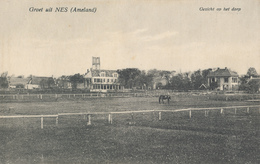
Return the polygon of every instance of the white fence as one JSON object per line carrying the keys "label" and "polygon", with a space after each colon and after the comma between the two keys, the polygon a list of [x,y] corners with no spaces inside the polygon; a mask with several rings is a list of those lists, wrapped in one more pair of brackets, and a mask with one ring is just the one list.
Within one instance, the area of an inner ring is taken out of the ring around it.
{"label": "white fence", "polygon": [[0,119],[6,119],[25,118],[40,118],[41,120],[41,129],[43,129],[43,124],[44,118],[56,118],[56,126],[58,126],[58,123],[59,117],[64,116],[83,115],[85,120],[86,118],[87,120],[87,125],[91,125],[91,116],[94,115],[107,115],[107,120],[109,124],[113,124],[113,115],[118,114],[131,114],[131,119],[134,120],[134,113],[145,113],[158,112],[158,120],[162,120],[162,112],[166,112],[164,113],[171,112],[171,113],[178,112],[188,112],[188,115],[190,119],[192,116],[192,111],[205,111],[205,117],[209,117],[209,111],[214,110],[219,110],[220,114],[224,114],[225,109],[226,110],[234,110],[234,115],[238,114],[237,113],[237,110],[243,108],[246,110],[246,113],[249,113],[251,108],[258,108],[258,113],[260,113],[260,105],[256,105],[254,106],[238,106],[220,107],[200,108],[177,109],[175,110],[147,110],[131,111],[127,111],[107,112],[95,112],[75,113],[59,113],[56,115],[22,115],[4,116],[0,116]]}

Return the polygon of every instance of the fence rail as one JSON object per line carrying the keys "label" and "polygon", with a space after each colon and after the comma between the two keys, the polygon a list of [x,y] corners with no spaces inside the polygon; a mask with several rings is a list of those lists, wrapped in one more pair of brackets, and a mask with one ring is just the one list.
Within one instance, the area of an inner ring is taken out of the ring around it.
{"label": "fence rail", "polygon": [[130,111],[126,111],[106,112],[91,112],[71,113],[59,113],[56,115],[20,115],[0,116],[0,119],[29,118],[41,118],[41,129],[43,129],[43,119],[46,118],[56,118],[56,126],[58,126],[58,123],[59,117],[66,116],[84,115],[84,119],[87,119],[87,125],[91,125],[91,116],[94,115],[108,115],[108,123],[111,124],[112,124],[112,116],[116,114],[131,114],[132,121],[134,118],[134,113],[145,113],[158,112],[158,120],[162,120],[162,112],[183,112],[188,111],[189,117],[190,119],[192,116],[192,111],[205,111],[205,117],[207,117],[209,113],[210,110],[220,110],[220,114],[222,114],[224,113],[224,109],[234,109],[234,114],[236,115],[238,109],[241,108],[246,108],[246,113],[249,113],[250,108],[258,108],[258,113],[260,113],[260,105],[255,105],[251,106],[237,106],[219,107],[199,108],[175,109],[177,110],[148,110]]}

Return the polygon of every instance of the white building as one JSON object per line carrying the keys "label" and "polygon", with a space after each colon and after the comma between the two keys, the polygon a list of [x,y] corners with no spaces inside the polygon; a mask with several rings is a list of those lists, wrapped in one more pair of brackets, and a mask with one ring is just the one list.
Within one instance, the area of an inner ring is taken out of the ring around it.
{"label": "white building", "polygon": [[100,57],[92,57],[92,68],[88,69],[85,75],[84,74],[85,83],[84,81],[85,87],[86,88],[91,90],[89,91],[96,92],[101,92],[114,91],[123,89],[123,87],[121,87],[118,81],[118,76],[119,76],[116,70],[104,70],[100,69]]}
{"label": "white building", "polygon": [[214,84],[212,83],[216,83],[219,90],[237,90],[238,88],[238,74],[235,72],[230,70],[226,68],[224,69],[219,69],[219,68],[215,71],[214,72],[210,72],[207,77],[208,77],[208,86],[210,86]]}

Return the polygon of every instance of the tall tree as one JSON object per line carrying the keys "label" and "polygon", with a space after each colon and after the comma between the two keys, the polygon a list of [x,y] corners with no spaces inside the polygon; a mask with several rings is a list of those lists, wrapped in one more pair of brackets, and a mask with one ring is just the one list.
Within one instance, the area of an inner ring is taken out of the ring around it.
{"label": "tall tree", "polygon": [[47,82],[48,88],[52,88],[55,84],[55,82],[53,78],[54,77],[49,77],[51,78],[48,78]]}
{"label": "tall tree", "polygon": [[125,68],[127,69],[117,70],[117,71],[119,75],[118,79],[119,83],[127,88],[129,88],[136,87],[138,84],[138,77],[140,76],[141,72],[139,69],[135,68]]}
{"label": "tall tree", "polygon": [[258,75],[258,74],[255,68],[254,67],[250,67],[248,70],[246,75],[249,77],[253,76],[251,77],[257,77]]}
{"label": "tall tree", "polygon": [[198,71],[194,71],[191,76],[192,88],[193,89],[198,90],[201,85],[204,84],[204,79],[202,75],[202,71],[200,70],[196,70]]}
{"label": "tall tree", "polygon": [[8,72],[4,72],[1,74],[0,81],[0,88],[8,88],[8,79],[7,78]]}
{"label": "tall tree", "polygon": [[71,78],[69,78],[72,85],[73,90],[74,89],[77,89],[77,84],[79,83],[83,83],[84,82],[84,78],[82,74],[81,76],[78,72],[78,74],[76,74],[72,76],[69,77]]}

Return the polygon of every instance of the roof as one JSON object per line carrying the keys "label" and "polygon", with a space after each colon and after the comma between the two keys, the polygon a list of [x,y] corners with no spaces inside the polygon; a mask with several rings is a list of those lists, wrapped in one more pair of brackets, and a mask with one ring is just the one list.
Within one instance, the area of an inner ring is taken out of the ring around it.
{"label": "roof", "polygon": [[224,69],[217,69],[217,70],[213,72],[209,72],[208,77],[238,77],[238,74],[237,73],[226,68]]}
{"label": "roof", "polygon": [[103,77],[113,77],[113,73],[117,73],[117,71],[115,70],[92,70],[88,73],[87,73],[85,77],[90,73],[91,73],[91,77],[102,77],[99,75],[103,72],[105,72],[105,76]]}
{"label": "roof", "polygon": [[47,81],[49,78],[53,78],[51,77],[39,77],[33,76],[29,82],[29,84],[35,84],[40,85],[40,82],[43,80]]}
{"label": "roof", "polygon": [[24,78],[14,77],[10,77],[9,81],[10,83],[10,85],[14,85],[23,84],[24,85],[28,83],[29,79],[30,78]]}
{"label": "roof", "polygon": [[200,84],[202,85],[198,88],[202,89],[200,88],[205,88],[206,90],[207,86],[204,84]]}

